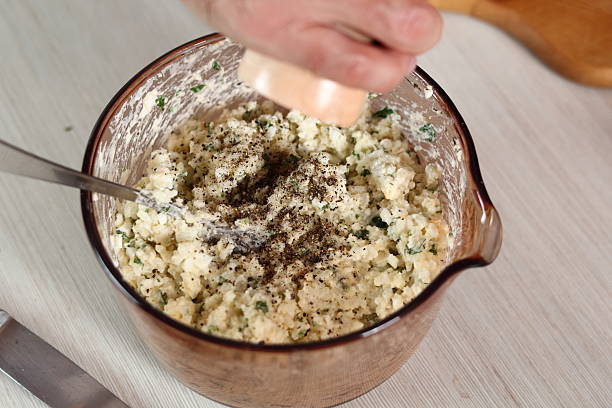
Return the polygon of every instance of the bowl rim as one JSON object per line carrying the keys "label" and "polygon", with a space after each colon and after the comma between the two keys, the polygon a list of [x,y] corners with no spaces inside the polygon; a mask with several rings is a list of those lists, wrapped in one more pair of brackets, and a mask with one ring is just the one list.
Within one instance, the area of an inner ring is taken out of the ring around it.
{"label": "bowl rim", "polygon": [[[98,233],[92,205],[92,193],[82,190],[80,196],[82,214],[86,232],[95,254],[107,276],[113,284],[131,303],[161,322],[193,338],[222,346],[245,350],[272,352],[288,352],[304,350],[313,350],[340,345],[369,337],[382,331],[395,323],[425,302],[453,276],[460,271],[474,267],[485,266],[491,263],[495,257],[486,259],[479,254],[460,259],[446,266],[439,274],[421,293],[400,309],[371,326],[338,337],[317,341],[302,343],[272,344],[253,343],[235,340],[211,335],[188,326],[172,318],[150,304],[131,287],[123,278],[119,270],[114,265]],[[91,132],[83,159],[82,172],[91,175],[95,163],[97,147],[112,115],[122,106],[122,102],[138,89],[139,85],[150,77],[150,72],[155,72],[176,59],[195,50],[226,39],[224,35],[217,33],[211,33],[183,44],[165,53],[146,66],[131,78],[112,98],[101,113]],[[446,106],[449,114],[453,117],[466,153],[467,175],[475,189],[473,193],[477,196],[484,215],[489,211],[498,214],[491,201],[483,182],[473,141],[470,133],[460,113],[448,95],[424,70],[417,66],[414,73],[432,87],[435,93]]]}

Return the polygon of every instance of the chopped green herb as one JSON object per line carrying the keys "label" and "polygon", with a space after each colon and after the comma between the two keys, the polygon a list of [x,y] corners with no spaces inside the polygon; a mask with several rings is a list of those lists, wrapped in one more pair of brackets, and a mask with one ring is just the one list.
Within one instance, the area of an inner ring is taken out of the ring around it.
{"label": "chopped green herb", "polygon": [[162,301],[163,304],[166,305],[168,303],[167,294],[163,292],[160,292],[161,297]]}
{"label": "chopped green herb", "polygon": [[353,233],[355,236],[361,239],[368,239],[369,233],[370,232],[366,229],[362,229]]}
{"label": "chopped green herb", "polygon": [[438,187],[438,185],[435,185],[427,187],[427,190],[432,191],[430,192],[434,192],[437,191]]}
{"label": "chopped green herb", "polygon": [[384,107],[384,108],[376,112],[372,115],[372,117],[377,118],[385,118],[389,115],[393,113],[394,113],[394,111],[388,107]]}
{"label": "chopped green herb", "polygon": [[309,249],[305,249],[299,252],[301,253],[298,255],[303,256],[307,256],[310,252],[310,250]]}
{"label": "chopped green herb", "polygon": [[249,121],[251,116],[251,111],[245,111],[242,116],[242,119],[246,121]]}
{"label": "chopped green herb", "polygon": [[425,138],[424,140],[431,142],[435,141],[436,136],[436,132],[432,124],[431,123],[427,123],[419,128],[419,132],[427,136]]}
{"label": "chopped green herb", "polygon": [[267,129],[273,125],[269,122],[270,121],[264,120],[258,122],[260,126],[264,129]]}
{"label": "chopped green herb", "polygon": [[303,330],[299,331],[297,335],[299,339],[300,338],[301,338],[305,337],[308,330]]}
{"label": "chopped green herb", "polygon": [[212,64],[212,69],[216,70],[220,70],[221,68],[220,64],[216,61],[215,60]]}
{"label": "chopped green herb", "polygon": [[324,210],[329,209],[329,204],[326,204],[322,206],[321,209]]}
{"label": "chopped green herb", "polygon": [[212,334],[217,331],[218,331],[218,328],[216,326],[212,325],[207,327],[207,332],[208,334]]}
{"label": "chopped green herb", "polygon": [[290,154],[288,158],[290,162],[295,163],[296,163],[301,160],[301,157],[298,156],[293,154]]}
{"label": "chopped green herb", "polygon": [[433,254],[433,255],[437,255],[438,253],[437,248],[435,244],[433,244],[431,248],[430,247],[429,252]]}
{"label": "chopped green herb", "polygon": [[204,84],[199,84],[195,86],[190,88],[190,92],[191,91],[195,93],[196,93],[202,90],[205,86]]}
{"label": "chopped green herb", "polygon": [[356,144],[356,139],[355,137],[351,137],[351,139],[350,139],[352,144]]}
{"label": "chopped green herb", "polygon": [[161,110],[165,110],[166,100],[165,96],[161,95],[163,96],[158,96],[155,101],[155,103]]}
{"label": "chopped green herb", "polygon": [[134,256],[133,262],[136,264],[140,264],[141,265],[143,264],[139,257],[138,256]]}
{"label": "chopped green herb", "polygon": [[129,237],[128,234],[118,229],[116,230],[116,234],[117,234],[122,236],[122,240],[123,242],[128,244],[128,246],[133,239],[134,241],[134,237]]}
{"label": "chopped green herb", "polygon": [[170,206],[164,206],[163,208],[162,206],[160,210],[163,212],[168,212],[170,210]]}
{"label": "chopped green herb", "polygon": [[370,170],[366,168],[367,169],[363,169],[360,174],[365,177],[371,174],[371,171]]}
{"label": "chopped green herb", "polygon": [[263,313],[267,313],[268,311],[268,307],[266,302],[264,301],[256,301],[255,306],[256,309],[262,311]]}
{"label": "chopped green herb", "polygon": [[406,250],[409,255],[414,255],[422,252],[425,241],[426,240],[424,240],[420,242],[420,244],[415,247],[406,247]]}
{"label": "chopped green herb", "polygon": [[382,229],[386,229],[388,228],[388,224],[385,221],[384,222],[380,216],[376,216],[374,217],[373,217],[370,223],[372,225]]}
{"label": "chopped green herb", "polygon": [[73,130],[73,126],[69,125],[68,125],[64,127],[64,131],[67,132],[69,132]]}

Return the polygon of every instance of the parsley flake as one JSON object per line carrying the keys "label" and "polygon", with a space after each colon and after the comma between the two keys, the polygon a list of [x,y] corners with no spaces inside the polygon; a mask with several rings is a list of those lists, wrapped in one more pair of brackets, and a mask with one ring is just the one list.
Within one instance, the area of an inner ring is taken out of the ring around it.
{"label": "parsley flake", "polygon": [[130,242],[135,238],[133,237],[129,237],[128,234],[118,229],[116,230],[116,234],[117,234],[122,236],[122,240],[123,242],[128,244],[129,247]]}
{"label": "parsley flake", "polygon": [[431,253],[434,255],[437,255],[438,253],[438,252],[437,248],[435,244],[433,244],[429,251]]}
{"label": "parsley flake", "polygon": [[216,70],[220,70],[221,68],[220,64],[216,61],[215,60],[212,64],[212,69]]}
{"label": "parsley flake", "polygon": [[262,311],[263,313],[267,313],[268,311],[268,307],[266,302],[264,301],[256,301],[255,306],[256,309]]}
{"label": "parsley flake", "polygon": [[165,110],[166,100],[165,96],[161,95],[156,98],[155,103],[161,110]]}
{"label": "parsley flake", "polygon": [[389,115],[393,113],[394,113],[394,111],[388,107],[384,107],[384,108],[376,112],[372,115],[372,117],[377,118],[385,118]]}
{"label": "parsley flake", "polygon": [[136,264],[142,265],[143,264],[141,260],[138,256],[134,256],[134,257],[133,261],[135,265]]}
{"label": "parsley flake", "polygon": [[367,169],[363,169],[360,174],[361,174],[361,176],[365,177],[371,174],[371,171],[370,170],[366,168]]}
{"label": "parsley flake", "polygon": [[435,140],[436,136],[436,132],[432,124],[431,123],[427,123],[419,128],[418,131],[426,136],[424,140],[431,142]]}
{"label": "parsley flake", "polygon": [[204,84],[199,84],[195,86],[190,88],[190,92],[191,91],[194,93],[196,93],[202,90],[205,86]]}
{"label": "parsley flake", "polygon": [[410,255],[414,255],[422,252],[425,241],[426,240],[424,240],[420,242],[420,244],[414,247],[411,247],[407,246],[406,248],[406,252]]}

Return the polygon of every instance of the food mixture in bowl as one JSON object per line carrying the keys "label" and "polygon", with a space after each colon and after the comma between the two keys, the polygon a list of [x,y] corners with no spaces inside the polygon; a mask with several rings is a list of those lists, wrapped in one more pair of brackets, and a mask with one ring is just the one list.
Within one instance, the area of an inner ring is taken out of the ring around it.
{"label": "food mixture in bowl", "polygon": [[[167,147],[153,152],[145,175],[135,187],[151,191],[159,201],[186,205],[191,213],[180,220],[129,201],[118,204],[113,242],[123,277],[150,303],[172,317],[203,332],[247,342],[282,343],[313,341],[339,336],[369,326],[407,304],[432,281],[444,265],[449,236],[437,194],[440,171],[434,164],[422,164],[401,131],[400,121],[407,120],[416,137],[432,140],[436,131],[417,112],[404,119],[388,108],[364,115],[352,128],[325,125],[294,110],[284,116],[272,104],[251,102],[225,113],[215,122],[190,120],[169,136]],[[200,219],[271,233],[265,246],[241,254],[227,238],[208,242],[202,238]]]}

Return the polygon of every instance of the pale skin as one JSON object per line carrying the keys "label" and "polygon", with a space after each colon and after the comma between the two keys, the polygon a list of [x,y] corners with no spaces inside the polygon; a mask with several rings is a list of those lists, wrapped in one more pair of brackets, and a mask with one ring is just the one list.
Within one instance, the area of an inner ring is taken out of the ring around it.
{"label": "pale skin", "polygon": [[[331,79],[343,84],[376,92],[386,92],[394,88],[401,78],[414,69],[417,56],[434,46],[440,38],[442,23],[439,13],[425,0],[182,0],[189,6],[210,26],[249,48],[272,57],[301,66],[323,77]],[[342,26],[364,34],[377,42],[369,43],[357,40],[346,34]]]}

